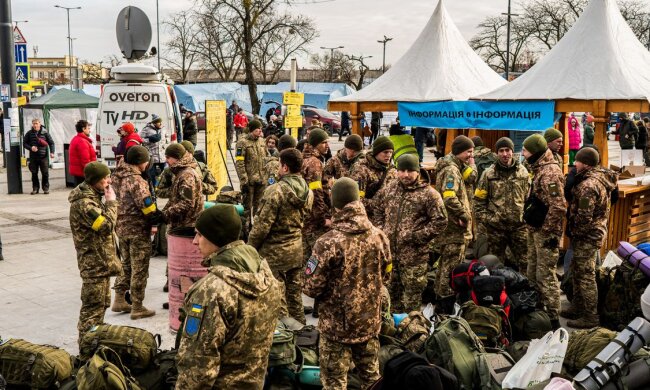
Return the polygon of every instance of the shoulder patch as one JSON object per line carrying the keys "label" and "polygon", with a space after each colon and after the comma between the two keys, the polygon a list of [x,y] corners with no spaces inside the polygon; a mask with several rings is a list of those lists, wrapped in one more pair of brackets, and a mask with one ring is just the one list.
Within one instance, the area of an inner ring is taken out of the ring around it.
{"label": "shoulder patch", "polygon": [[448,175],[446,181],[446,185],[444,186],[448,189],[453,189],[454,187],[454,178],[452,175]]}
{"label": "shoulder patch", "polygon": [[204,309],[202,305],[198,304],[192,304],[191,308],[186,318],[185,322],[185,326],[184,330],[185,336],[192,338],[196,336],[199,333],[204,313]]}
{"label": "shoulder patch", "polygon": [[88,210],[87,214],[93,221],[98,218],[101,214],[97,212],[98,211],[93,208],[89,210]]}
{"label": "shoulder patch", "polygon": [[590,199],[586,197],[581,197],[579,200],[578,205],[579,209],[588,209],[590,206]]}
{"label": "shoulder patch", "polygon": [[189,200],[193,199],[192,198],[193,193],[192,189],[188,187],[184,187],[181,191],[180,195],[182,199]]}
{"label": "shoulder patch", "polygon": [[241,147],[237,147],[236,150],[236,160],[239,161],[244,161],[245,159],[244,155],[243,154],[243,148]]}
{"label": "shoulder patch", "polygon": [[273,177],[269,177],[268,180],[268,184],[271,185],[275,184],[276,182],[275,178]]}
{"label": "shoulder patch", "polygon": [[317,258],[313,256],[311,256],[307,262],[305,270],[305,274],[308,276],[313,274],[318,266],[319,262]]}
{"label": "shoulder patch", "polygon": [[557,183],[550,183],[548,187],[549,191],[549,194],[554,197],[556,197],[560,195],[559,187],[558,187]]}

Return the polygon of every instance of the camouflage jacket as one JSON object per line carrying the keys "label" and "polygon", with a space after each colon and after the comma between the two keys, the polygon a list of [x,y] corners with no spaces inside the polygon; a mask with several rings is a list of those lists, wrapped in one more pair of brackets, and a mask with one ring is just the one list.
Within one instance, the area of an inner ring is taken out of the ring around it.
{"label": "camouflage jacket", "polygon": [[164,218],[168,225],[169,230],[179,227],[193,227],[199,214],[203,209],[203,199],[201,193],[202,187],[200,178],[196,171],[197,166],[193,158],[190,154],[186,154],[172,166],[169,168],[174,175],[173,183],[170,189],[170,199],[162,211]]}
{"label": "camouflage jacket", "polygon": [[442,198],[438,192],[425,182],[421,181],[407,187],[398,179],[381,189],[376,198],[376,216],[380,227],[389,238],[393,260],[401,265],[416,265],[425,264],[428,260],[428,243],[444,231],[447,225],[447,215]]}
{"label": "camouflage jacket", "polygon": [[514,230],[524,225],[523,216],[524,206],[530,187],[530,178],[528,172],[524,166],[515,160],[513,166],[505,167],[498,161],[493,165],[485,170],[480,179],[474,194],[474,205],[475,215],[479,222],[492,229],[507,230]]}
{"label": "camouflage jacket", "polygon": [[491,166],[495,163],[497,159],[497,155],[490,149],[483,146],[479,146],[474,149],[474,159],[477,169],[477,181],[479,180],[485,170]]}
{"label": "camouflage jacket", "polygon": [[308,186],[312,190],[314,197],[312,209],[305,221],[305,230],[309,232],[322,231],[324,228],[325,220],[330,218],[330,201],[329,194],[323,186],[323,159],[316,149],[312,149],[304,157],[302,169],[302,175]]}
{"label": "camouflage jacket", "polygon": [[[390,184],[396,177],[396,170],[392,163],[388,165],[381,164],[371,153],[367,153],[363,158],[353,165],[349,177],[358,182],[361,201],[365,207],[368,217],[373,224],[377,225],[377,220],[374,215],[376,209],[374,196],[384,187]],[[382,183],[382,177],[384,178]]]}
{"label": "camouflage jacket", "polygon": [[[553,158],[556,163],[560,168],[560,169],[563,173],[564,167],[563,158],[560,154],[551,151],[553,156]],[[526,159],[524,159],[522,163],[522,164],[532,175],[532,168]]]}
{"label": "camouflage jacket", "polygon": [[271,185],[277,183],[280,179],[279,172],[280,168],[280,164],[279,157],[275,157],[271,156],[266,158],[265,169],[265,174],[266,184]]}
{"label": "camouflage jacket", "polygon": [[303,291],[306,295],[319,299],[319,311],[320,315],[318,327],[321,333],[330,339],[340,343],[362,343],[378,335],[381,324],[381,289],[384,281],[387,281],[392,265],[388,239],[382,231],[370,224],[360,200],[348,204],[334,215],[332,229],[320,237],[315,243],[312,254],[305,269],[306,277]]}
{"label": "camouflage jacket", "polygon": [[148,220],[147,216],[156,211],[156,204],[151,194],[148,182],[143,177],[137,166],[122,162],[114,171],[111,176],[119,204],[116,231],[119,237],[131,237],[135,235],[149,237],[151,228],[151,224]]}
{"label": "camouflage jacket", "polygon": [[264,166],[268,155],[268,151],[265,145],[264,139],[261,137],[255,139],[252,135],[248,134],[237,142],[236,147],[236,169],[240,182],[241,186],[250,185],[263,185],[266,183],[265,170]]}
{"label": "camouflage jacket", "polygon": [[210,170],[205,163],[195,160],[199,168],[201,173],[202,183],[202,195],[211,195],[217,192],[218,184],[215,178]]}
{"label": "camouflage jacket", "polygon": [[266,262],[262,260],[254,249],[238,240],[225,246],[204,261],[212,265],[208,274],[193,285],[186,295],[183,309],[186,317],[181,333],[181,341],[177,359],[178,376],[176,389],[262,389],[280,302],[280,289]]}
{"label": "camouflage jacket", "polygon": [[[216,180],[208,168],[206,164],[195,160],[194,160],[197,165],[196,171],[202,179],[202,195],[210,195],[215,193],[218,189],[218,185]],[[156,196],[160,198],[170,198],[171,187],[174,177],[174,175],[168,166],[166,167],[161,174],[156,190]]]}
{"label": "camouflage jacket", "polygon": [[[456,243],[461,243],[472,238],[471,228],[472,224],[471,205],[465,183],[465,179],[469,179],[475,170],[464,164],[456,157],[450,154],[438,160],[435,167],[436,175],[436,182],[435,186],[438,192],[442,194],[443,201],[447,210],[448,220],[447,227],[444,233],[439,236],[437,243],[443,244]],[[459,225],[461,220],[465,226]]]}
{"label": "camouflage jacket", "polygon": [[345,149],[340,149],[334,157],[327,161],[323,170],[324,182],[329,183],[330,179],[336,180],[342,177],[349,177],[354,164],[362,159],[364,155],[361,151],[349,161],[346,155]]}
{"label": "camouflage jacket", "polygon": [[298,175],[285,175],[280,182],[267,187],[261,200],[259,212],[255,218],[253,227],[249,234],[248,243],[258,250],[259,254],[267,260],[272,270],[279,270],[284,271],[300,267],[303,259],[301,230],[305,216],[309,213],[313,202],[313,194],[309,189],[304,179]]}
{"label": "camouflage jacket", "polygon": [[546,234],[558,237],[562,236],[563,226],[563,220],[567,210],[567,205],[564,196],[564,190],[565,178],[554,157],[552,152],[549,148],[531,167],[533,175],[530,194],[534,194],[548,209],[542,228],[538,228],[528,227],[534,231],[540,231]]}
{"label": "camouflage jacket", "polygon": [[120,275],[122,270],[120,261],[117,256],[114,238],[114,230],[117,220],[118,201],[102,202],[102,195],[89,185],[84,182],[70,192],[68,199],[70,206],[69,221],[77,256],[78,266],[82,279],[102,278]]}
{"label": "camouflage jacket", "polygon": [[608,169],[597,167],[585,170],[577,174],[572,192],[573,197],[570,205],[569,226],[573,239],[590,242],[600,248],[607,233],[608,222],[610,211],[610,194],[617,184],[618,174]]}

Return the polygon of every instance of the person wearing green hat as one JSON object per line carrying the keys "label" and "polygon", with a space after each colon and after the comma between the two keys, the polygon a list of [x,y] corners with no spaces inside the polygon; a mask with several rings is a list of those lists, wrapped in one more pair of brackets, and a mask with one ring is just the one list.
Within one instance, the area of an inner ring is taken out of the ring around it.
{"label": "person wearing green hat", "polygon": [[388,237],[391,244],[391,253],[395,254],[393,260],[393,273],[389,289],[393,311],[399,313],[420,310],[422,305],[422,294],[427,284],[427,265],[429,257],[428,243],[440,235],[447,227],[447,213],[441,195],[426,181],[421,179],[418,154],[403,154],[397,160],[397,178],[376,194],[376,214],[380,227]]}
{"label": "person wearing green hat", "polygon": [[149,179],[156,186],[156,177],[162,173],[165,163],[161,151],[161,146],[163,122],[162,118],[155,114],[152,114],[152,119],[139,133],[142,140],[142,145],[148,149],[151,159],[151,165],[148,171]]}
{"label": "person wearing green hat", "polygon": [[244,229],[247,232],[254,216],[257,214],[258,207],[267,183],[267,179],[265,165],[266,160],[269,156],[262,134],[262,125],[259,120],[253,119],[248,125],[249,131],[239,139],[236,145],[235,167],[240,180],[240,189],[244,199],[245,215],[248,222]]}
{"label": "person wearing green hat", "polygon": [[376,225],[379,221],[374,216],[376,209],[373,198],[383,187],[389,184],[396,179],[396,171],[392,161],[392,157],[394,150],[394,145],[390,138],[385,136],[379,136],[373,143],[370,151],[366,153],[365,158],[360,159],[356,164],[354,164],[349,176],[359,184],[359,194],[366,209],[366,211],[371,222]]}
{"label": "person wearing green hat", "polygon": [[313,252],[304,268],[305,285],[303,290],[304,294],[320,301],[320,310],[323,315],[317,326],[321,334],[319,349],[320,378],[324,389],[347,389],[347,373],[353,363],[361,379],[361,388],[367,388],[380,378],[378,361],[381,299],[383,283],[389,280],[392,267],[390,246],[387,236],[369,221],[359,197],[359,188],[354,180],[344,177],[337,180],[332,187],[333,222],[331,230],[320,237],[314,245]]}
{"label": "person wearing green hat", "polygon": [[552,151],[554,159],[562,170],[564,165],[563,160],[563,156],[564,152],[563,145],[564,147],[563,140],[564,140],[562,132],[554,128],[549,128],[544,132],[543,136],[547,143],[547,147]]}
{"label": "person wearing green hat", "polygon": [[239,239],[242,227],[240,218],[233,205],[218,204],[205,210],[196,221],[194,243],[204,259],[202,264],[210,269],[208,274],[192,285],[185,297],[183,309],[185,317],[179,330],[180,342],[177,357],[177,374],[176,389],[259,389],[263,387],[269,355],[278,318],[281,293],[279,284],[273,276],[268,264],[254,248]]}
{"label": "person wearing green hat", "polygon": [[[530,180],[527,169],[514,157],[514,144],[510,138],[502,137],[495,143],[498,159],[494,164],[486,169],[480,179],[474,194],[474,208],[476,218],[485,228],[489,253],[498,257],[501,262],[523,273],[527,272],[527,239],[528,235],[526,225],[523,219],[525,201],[530,187]],[[506,256],[506,250],[509,247],[513,255],[511,259]]]}
{"label": "person wearing green hat", "polygon": [[[152,227],[161,222],[161,213],[158,209],[154,198],[150,191],[149,183],[141,175],[146,172],[150,161],[149,151],[144,146],[138,145],[132,147],[128,150],[124,161],[115,170],[112,175],[112,180],[119,200],[117,221],[115,230],[119,239],[123,274],[116,278],[113,288],[115,292],[115,299],[111,308],[112,312],[129,312],[132,320],[154,316],[156,311],[147,309],[143,304],[147,282],[151,250],[151,241]],[[125,295],[126,291],[130,291],[132,305],[126,302]]]}
{"label": "person wearing green hat", "polygon": [[169,200],[162,211],[164,219],[167,224],[170,231],[175,228],[193,227],[199,214],[203,209],[203,203],[201,179],[199,175],[196,171],[197,166],[193,158],[180,143],[172,143],[165,149],[166,160],[171,172],[173,175],[173,181],[170,189]]}
{"label": "person wearing green hat", "polygon": [[435,188],[442,196],[448,216],[448,222],[445,232],[440,235],[436,243],[440,248],[441,257],[439,263],[439,269],[436,275],[436,291],[440,308],[443,313],[452,313],[455,301],[455,295],[450,286],[449,276],[452,270],[465,259],[465,252],[467,244],[472,237],[472,208],[467,185],[476,175],[476,171],[472,166],[473,160],[474,142],[464,135],[460,135],[453,140],[451,153],[438,160],[435,167],[436,175]]}
{"label": "person wearing green hat", "polygon": [[110,277],[117,276],[122,273],[122,266],[116,254],[116,245],[113,237],[117,219],[118,205],[115,193],[111,185],[110,169],[105,165],[95,161],[87,164],[84,168],[85,181],[72,190],[67,198],[70,204],[69,221],[77,257],[78,266],[82,280],[81,297],[82,302],[77,326],[80,341],[83,335],[93,326],[103,324],[106,307],[110,307]]}
{"label": "person wearing green hat", "polygon": [[280,153],[280,182],[271,185],[265,190],[262,200],[260,209],[248,238],[248,244],[257,249],[262,257],[268,261],[274,276],[280,281],[284,292],[281,311],[281,317],[289,315],[305,325],[305,316],[301,294],[303,275],[303,269],[302,230],[305,217],[311,209],[314,195],[301,175],[303,160],[301,153],[296,148],[287,148]]}
{"label": "person wearing green hat", "polygon": [[334,181],[342,177],[349,176],[351,170],[354,164],[362,158],[363,154],[363,140],[359,135],[353,134],[345,138],[344,148],[338,151],[336,155],[327,161],[324,168],[324,182],[328,183],[328,188],[332,186]]}
{"label": "person wearing green hat", "polygon": [[573,249],[573,258],[570,264],[570,272],[574,288],[574,294],[569,308],[561,311],[561,316],[569,319],[567,325],[574,328],[591,328],[599,325],[598,309],[598,291],[595,274],[596,262],[596,256],[608,231],[608,219],[610,214],[611,192],[616,188],[618,174],[608,169],[599,167],[600,157],[596,149],[585,147],[577,151],[575,164],[576,168],[575,185],[572,189],[572,195],[569,215],[567,223],[567,229],[571,234],[571,242]]}
{"label": "person wearing green hat", "polygon": [[564,220],[567,208],[567,204],[564,195],[565,178],[543,136],[539,134],[533,134],[525,139],[523,144],[522,153],[529,165],[533,174],[530,193],[526,201],[524,219],[528,226],[529,235],[528,244],[528,257],[527,276],[530,281],[535,284],[540,295],[540,301],[544,306],[554,328],[559,328],[560,290],[555,268],[559,254],[559,243],[562,237]]}

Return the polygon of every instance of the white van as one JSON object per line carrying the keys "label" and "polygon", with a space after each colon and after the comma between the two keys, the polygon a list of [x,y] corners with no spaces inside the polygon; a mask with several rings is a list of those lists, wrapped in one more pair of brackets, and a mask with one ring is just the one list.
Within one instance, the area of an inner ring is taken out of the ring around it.
{"label": "white van", "polygon": [[160,146],[162,156],[169,142],[176,141],[177,135],[182,133],[182,122],[178,106],[172,85],[161,82],[161,78],[157,68],[140,64],[131,63],[124,65],[116,66],[111,69],[112,80],[103,86],[99,104],[96,129],[96,145],[98,161],[102,161],[112,168],[116,165],[115,157],[112,148],[116,146],[120,140],[117,130],[124,122],[132,122],[138,132],[142,129],[152,120],[153,113],[163,119],[163,123]]}

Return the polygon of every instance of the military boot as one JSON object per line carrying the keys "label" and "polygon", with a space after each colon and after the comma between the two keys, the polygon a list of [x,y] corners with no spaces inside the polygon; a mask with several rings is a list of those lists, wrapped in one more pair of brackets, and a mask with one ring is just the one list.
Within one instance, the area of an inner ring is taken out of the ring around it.
{"label": "military boot", "polygon": [[151,317],[155,315],[155,311],[154,310],[150,310],[145,307],[140,303],[135,303],[134,301],[133,306],[131,312],[130,319],[135,320],[143,318]]}
{"label": "military boot", "polygon": [[572,328],[583,329],[587,329],[599,326],[599,320],[598,316],[590,315],[586,315],[576,319],[567,321],[567,326]]}
{"label": "military boot", "polygon": [[575,305],[571,304],[567,309],[562,309],[560,312],[561,317],[572,320],[576,320],[577,319],[581,316],[580,312]]}
{"label": "military boot", "polygon": [[113,303],[111,307],[111,311],[116,312],[127,312],[125,313],[131,312],[132,308],[131,305],[126,302],[125,297],[125,292],[120,291],[116,291],[115,298]]}

